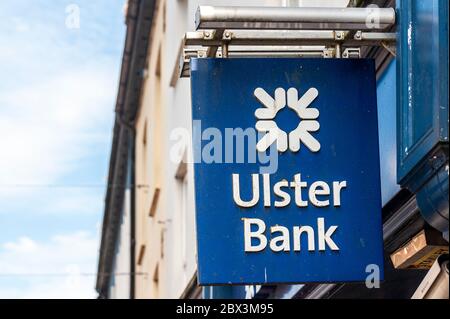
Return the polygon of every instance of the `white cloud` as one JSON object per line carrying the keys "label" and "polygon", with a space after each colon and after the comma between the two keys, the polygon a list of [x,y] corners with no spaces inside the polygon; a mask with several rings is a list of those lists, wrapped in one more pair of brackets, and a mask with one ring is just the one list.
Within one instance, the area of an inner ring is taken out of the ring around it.
{"label": "white cloud", "polygon": [[[118,26],[123,28],[120,5],[114,9],[108,0],[94,2],[88,1],[77,1],[81,9],[82,28],[78,30],[67,29],[64,23],[67,13],[64,3],[0,3],[0,31],[3,40],[0,44],[0,61],[8,61],[0,64],[0,73],[3,79],[0,83],[0,144],[5,151],[0,157],[0,200],[12,200],[11,196],[20,197],[38,196],[36,189],[26,189],[6,186],[12,184],[49,184],[63,180],[66,184],[71,174],[83,169],[83,161],[99,151],[105,152],[105,160],[101,164],[106,175],[107,152],[111,139],[110,134],[119,75],[121,38]],[[101,12],[108,7],[111,11]]]}
{"label": "white cloud", "polygon": [[9,242],[5,244],[4,243],[4,248],[9,251],[14,251],[23,253],[32,252],[36,250],[37,246],[35,242],[29,238],[25,237],[18,238],[18,242]]}
{"label": "white cloud", "polygon": [[[24,205],[16,200],[26,198],[31,202],[39,202],[40,206],[35,206],[34,213],[44,212],[61,214],[75,212],[100,212],[103,204],[104,188],[90,189],[46,189],[45,185],[53,184],[64,185],[79,184],[75,180],[88,169],[83,165],[92,161],[96,153],[103,152],[104,161],[97,162],[97,167],[102,169],[101,175],[105,174],[108,160],[107,153],[111,139],[110,135],[116,86],[116,79],[111,74],[110,68],[86,65],[82,70],[67,70],[61,74],[50,76],[39,81],[5,92],[0,92],[0,104],[2,108],[0,114],[0,144],[5,151],[0,158],[0,201],[2,207],[0,214],[10,208],[12,203],[17,207]],[[105,179],[88,178],[87,184],[104,184]],[[23,187],[25,183],[43,185],[43,188]],[[30,210],[21,209],[22,213]]]}
{"label": "white cloud", "polygon": [[85,214],[96,214],[100,215],[104,207],[104,193],[102,189],[70,189],[58,190],[55,194],[61,194],[61,196],[56,195],[53,200],[44,202],[43,206],[36,211],[43,214],[73,214],[79,216]]}
{"label": "white cloud", "polygon": [[87,232],[82,231],[74,233],[54,236],[47,242],[39,242],[27,237],[22,237],[13,242],[4,243],[0,249],[0,298],[95,298],[96,294],[94,289],[98,246],[98,238]]}
{"label": "white cloud", "polygon": [[99,142],[98,137],[104,143],[109,140],[108,136],[99,134],[100,130],[98,126],[105,127],[105,121],[110,122],[113,106],[116,79],[112,78],[108,71],[95,68],[82,70],[68,71],[61,75],[47,79],[42,83],[35,83],[26,87],[21,87],[16,90],[5,92],[0,96],[0,103],[3,107],[0,119],[0,145],[8,151],[3,153],[0,159],[0,184],[35,183],[45,184],[54,182],[61,176],[77,166],[79,160],[86,156],[95,144]]}
{"label": "white cloud", "polygon": [[6,289],[0,289],[0,297],[7,299],[93,299],[97,297],[95,291],[94,293],[92,280],[83,277],[79,278],[75,276],[74,277],[62,278],[53,279],[53,278],[48,279],[44,282],[42,282],[31,285],[25,289],[10,288]]}
{"label": "white cloud", "polygon": [[[22,187],[23,183],[40,185],[103,184],[106,180],[109,150],[110,145],[124,28],[121,4],[107,0],[90,1],[78,0],[81,10],[81,29],[66,29],[66,2],[42,1],[0,1],[0,93],[0,218],[8,219],[8,225],[17,220],[17,227],[3,231],[0,225],[0,298],[62,298],[95,297],[94,286],[98,252],[98,236],[83,232],[54,236],[43,242],[36,239],[35,234],[46,234],[55,222],[61,223],[61,229],[78,229],[92,222],[92,230],[100,217],[103,206],[104,188],[79,188]],[[33,218],[39,219],[39,226],[48,223],[48,228],[33,231],[21,238],[22,218],[28,222],[26,229],[32,229]],[[10,276],[2,277],[1,273],[63,273],[63,276]],[[73,216],[80,216],[80,227]],[[78,272],[91,274],[87,276],[77,276]],[[5,236],[14,236],[12,241]]]}
{"label": "white cloud", "polygon": [[[111,140],[110,131],[116,87],[116,81],[108,68],[95,66],[86,66],[80,70],[67,70],[62,74],[47,78],[39,83],[34,83],[0,94],[0,104],[2,108],[0,115],[0,144],[5,151],[0,158],[0,214],[17,212],[39,214],[66,214],[95,213],[100,215],[103,207],[104,187],[82,189],[62,188],[46,188],[45,185],[54,184],[61,185],[84,184],[76,181],[83,173],[88,176],[86,163],[96,160],[97,169],[102,169],[101,175],[107,174],[107,151]],[[87,177],[87,184],[102,185],[107,180],[94,177]],[[28,202],[22,202],[23,197],[35,204],[33,209],[24,209]],[[104,159],[100,162],[94,156],[102,151]],[[45,187],[23,187],[29,184],[43,185]]]}

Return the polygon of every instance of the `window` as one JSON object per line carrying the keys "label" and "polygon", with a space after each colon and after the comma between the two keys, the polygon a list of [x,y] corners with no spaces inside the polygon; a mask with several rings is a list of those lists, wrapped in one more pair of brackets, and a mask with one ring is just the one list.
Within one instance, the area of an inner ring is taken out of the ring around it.
{"label": "window", "polygon": [[147,126],[148,126],[147,118],[144,123],[143,133],[142,138],[142,155],[141,153],[142,161],[142,166],[143,180],[140,182],[143,184],[147,184],[148,171],[147,170],[148,165],[147,160],[148,162],[147,153],[148,149],[147,145],[148,139],[147,133],[148,135],[148,130]]}
{"label": "window", "polygon": [[149,213],[150,218],[155,216],[158,202],[160,193],[160,189],[159,187],[155,187],[153,194],[151,203]]}
{"label": "window", "polygon": [[156,264],[155,269],[153,275],[153,298],[158,298],[159,292],[159,264]]}
{"label": "window", "polygon": [[146,249],[145,245],[141,245],[138,257],[137,263],[140,267],[142,265],[145,253],[145,247]]}

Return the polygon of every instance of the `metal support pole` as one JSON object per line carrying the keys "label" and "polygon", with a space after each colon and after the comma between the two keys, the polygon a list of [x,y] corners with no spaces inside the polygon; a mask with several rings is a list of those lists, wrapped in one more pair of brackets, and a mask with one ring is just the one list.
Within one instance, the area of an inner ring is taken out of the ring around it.
{"label": "metal support pole", "polygon": [[216,31],[208,30],[201,30],[203,31],[187,32],[184,37],[183,44],[189,46],[195,45],[206,46],[221,46],[222,42],[227,41],[229,45],[238,46],[246,45],[259,46],[298,46],[327,45],[334,46],[335,42],[340,42],[344,46],[378,46],[382,43],[391,44],[396,42],[396,33],[381,33],[379,32],[373,33],[357,31],[354,37],[345,36],[345,31],[321,30],[312,31],[306,30],[235,30],[231,31],[227,30],[223,33],[223,37],[216,36]]}
{"label": "metal support pole", "polygon": [[[210,46],[206,54],[209,57],[215,57],[218,49],[218,46]],[[216,39],[221,39],[223,35],[224,29],[220,29],[215,31],[212,33],[212,39],[218,40]]]}
{"label": "metal support pole", "polygon": [[239,57],[306,57],[329,58],[361,58],[361,48],[379,46],[383,47],[394,55],[393,46],[396,41],[396,32],[383,30],[395,25],[396,20],[394,8],[379,8],[375,7],[359,8],[350,7],[342,8],[270,7],[227,7],[199,6],[196,15],[196,31],[185,33],[179,53],[179,67],[175,68],[172,77],[171,85],[175,85],[177,77],[190,77],[190,58],[195,57],[201,58],[212,57],[234,58]]}
{"label": "metal support pole", "polygon": [[196,29],[297,29],[313,30],[324,29],[335,29],[380,30],[384,29],[395,24],[395,10],[392,8],[377,8],[373,7],[363,8],[339,8],[271,7],[229,7],[199,6],[195,18]]}
{"label": "metal support pole", "polygon": [[228,44],[226,43],[222,43],[221,50],[222,48],[222,57],[224,58],[228,58]]}
{"label": "metal support pole", "polygon": [[339,44],[336,44],[335,49],[335,57],[337,58],[341,58],[341,44],[337,43]]}

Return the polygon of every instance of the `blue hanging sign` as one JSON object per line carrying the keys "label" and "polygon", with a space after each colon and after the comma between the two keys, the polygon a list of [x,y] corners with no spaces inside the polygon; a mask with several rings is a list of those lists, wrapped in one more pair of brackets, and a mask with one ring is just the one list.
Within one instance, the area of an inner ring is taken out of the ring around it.
{"label": "blue hanging sign", "polygon": [[383,252],[375,71],[373,60],[356,59],[233,58],[229,59],[199,58],[191,60],[191,73],[194,169],[198,258],[198,279],[200,285],[329,282],[364,281],[371,275],[383,280]]}

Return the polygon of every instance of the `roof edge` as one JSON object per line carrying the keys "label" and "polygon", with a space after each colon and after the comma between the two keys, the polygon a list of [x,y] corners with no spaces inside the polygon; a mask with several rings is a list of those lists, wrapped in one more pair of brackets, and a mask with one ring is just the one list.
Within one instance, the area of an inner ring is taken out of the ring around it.
{"label": "roof edge", "polygon": [[122,214],[123,202],[126,180],[127,167],[130,149],[129,144],[130,140],[129,135],[130,131],[134,126],[134,122],[138,109],[142,84],[142,71],[145,67],[149,38],[152,25],[156,0],[129,0],[126,16],[126,22],[127,28],[122,60],[118,92],[115,107],[116,119],[113,130],[113,135],[106,194],[101,239],[98,262],[98,268],[96,284],[96,289],[99,294],[99,298],[108,298],[108,285],[113,264],[115,248],[119,232],[120,218]]}

